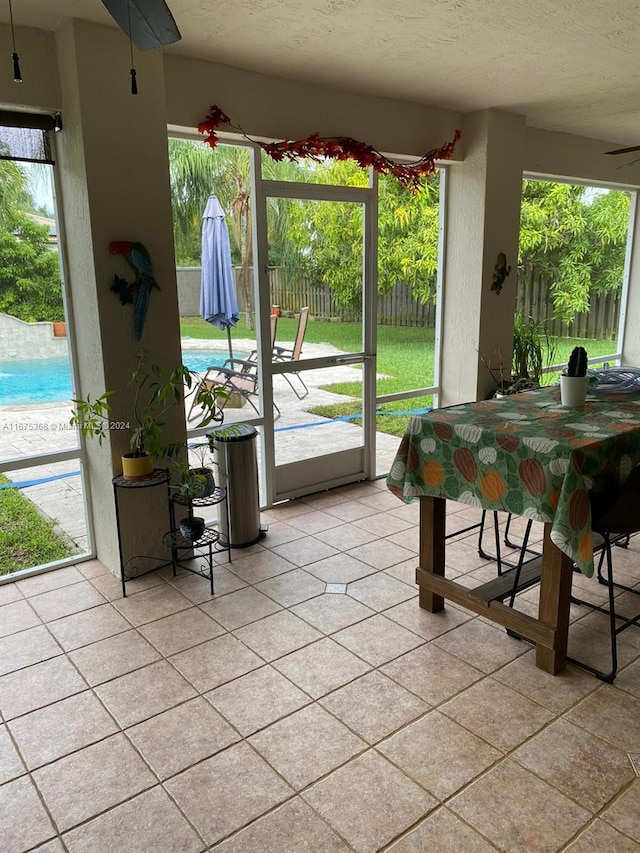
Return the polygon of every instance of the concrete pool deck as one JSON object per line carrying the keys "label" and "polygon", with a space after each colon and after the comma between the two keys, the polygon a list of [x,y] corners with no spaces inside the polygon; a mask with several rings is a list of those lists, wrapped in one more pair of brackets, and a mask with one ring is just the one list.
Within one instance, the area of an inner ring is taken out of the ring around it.
{"label": "concrete pool deck", "polygon": [[[347,422],[324,421],[321,417],[310,412],[313,407],[345,400],[344,396],[335,394],[320,387],[335,382],[361,381],[361,371],[345,364],[328,369],[305,371],[304,378],[310,394],[300,401],[282,376],[274,377],[274,395],[282,416],[276,422],[276,443],[277,465],[308,458],[361,443],[361,428]],[[47,481],[25,488],[22,493],[35,504],[44,516],[54,522],[59,531],[75,543],[82,554],[88,550],[88,541],[82,485],[80,476],[64,476],[79,469],[77,459],[66,462],[12,470],[5,475],[14,482]],[[0,462],[77,447],[77,432],[68,425],[72,406],[68,402],[30,406],[0,407]],[[377,469],[388,471],[398,446],[399,438],[377,432]],[[226,342],[198,341],[187,339],[182,341],[184,349],[226,350]],[[254,414],[250,406],[246,405],[242,408],[227,408],[225,423],[241,421]],[[309,357],[338,353],[335,348],[324,345],[307,345],[304,353]],[[234,350],[250,352],[251,340],[233,340]]]}

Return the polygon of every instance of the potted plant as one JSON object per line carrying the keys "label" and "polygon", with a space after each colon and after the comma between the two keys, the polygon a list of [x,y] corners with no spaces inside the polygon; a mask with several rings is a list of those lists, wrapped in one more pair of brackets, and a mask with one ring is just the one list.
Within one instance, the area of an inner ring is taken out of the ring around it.
{"label": "potted plant", "polygon": [[184,449],[184,442],[165,443],[163,436],[167,413],[176,406],[184,406],[184,397],[195,393],[197,403],[201,410],[201,416],[196,428],[222,422],[224,417],[219,402],[227,398],[227,392],[220,386],[210,383],[203,383],[199,375],[182,364],[178,365],[165,381],[162,370],[156,363],[147,367],[142,353],[128,384],[135,388],[134,398],[130,418],[116,423],[112,421],[110,399],[115,391],[108,391],[97,398],[73,398],[74,407],[70,421],[71,425],[77,426],[85,437],[97,438],[100,444],[110,428],[124,429],[130,433],[130,451],[122,456],[123,478],[135,480],[147,478],[153,470],[154,460],[160,458],[176,458]]}
{"label": "potted plant", "polygon": [[187,515],[179,521],[180,532],[184,539],[195,541],[201,537],[205,528],[205,518],[194,516],[193,507],[193,500],[203,496],[207,485],[206,477],[195,473],[187,464],[177,464],[181,477],[179,483],[171,487],[174,493],[174,502],[187,507]]}
{"label": "potted plant", "polygon": [[539,385],[544,367],[552,364],[554,358],[555,348],[554,340],[550,337],[543,325],[530,316],[525,316],[524,312],[517,312],[514,317],[513,347],[512,356],[512,370],[514,379],[527,379]]}
{"label": "potted plant", "polygon": [[560,388],[562,405],[569,406],[580,406],[584,404],[586,396],[588,384],[587,372],[588,358],[586,350],[579,345],[572,350],[567,367],[560,377]]}
{"label": "potted plant", "polygon": [[496,352],[489,363],[481,353],[481,361],[487,368],[497,387],[491,396],[500,397],[539,387],[544,367],[553,364],[555,349],[554,339],[548,334],[543,324],[539,323],[531,316],[527,316],[522,312],[517,312],[514,317],[512,360],[510,371],[503,362],[501,351],[497,353],[498,368],[491,363],[495,360]]}
{"label": "potted plant", "polygon": [[214,467],[217,463],[210,457],[210,447],[208,442],[190,446],[189,450],[194,453],[198,461],[198,465],[189,468],[189,474],[195,480],[198,493],[195,497],[208,497],[215,491],[216,485]]}

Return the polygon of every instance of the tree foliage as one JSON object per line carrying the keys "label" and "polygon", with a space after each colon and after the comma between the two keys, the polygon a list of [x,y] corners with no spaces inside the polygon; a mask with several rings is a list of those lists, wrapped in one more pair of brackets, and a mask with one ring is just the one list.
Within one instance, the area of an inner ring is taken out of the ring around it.
{"label": "tree foliage", "polygon": [[[415,194],[402,187],[393,177],[381,176],[379,184],[378,209],[378,293],[387,293],[400,281],[410,286],[415,297],[423,302],[435,299],[439,211],[439,179],[437,175],[422,184]],[[328,284],[338,305],[359,311],[362,303],[363,247],[363,206],[355,202],[296,201],[290,204],[288,229],[286,235],[290,260],[296,257],[299,271],[312,285]],[[350,161],[329,162],[314,167],[309,176],[312,182],[350,186],[367,186],[368,177],[366,172]]]}
{"label": "tree foliage", "polygon": [[48,245],[48,227],[35,222],[23,211],[15,211],[4,219],[0,227],[0,311],[27,322],[46,321],[52,322],[64,320],[64,315],[58,255]]}
{"label": "tree foliage", "polygon": [[[554,316],[569,323],[577,312],[589,311],[590,292],[607,293],[621,289],[629,215],[629,193],[537,180],[524,180],[520,226],[519,273],[540,275],[550,283]],[[268,198],[268,243],[270,264],[284,267],[291,282],[304,277],[313,285],[329,285],[337,305],[360,311],[362,298],[362,207],[359,203]],[[239,289],[245,305],[251,305],[250,268],[252,264],[249,150],[241,147],[220,145],[214,151],[198,141],[169,140],[176,251],[179,264],[196,266],[200,261],[201,218],[208,194],[214,190],[227,214],[234,264],[240,267]],[[424,181],[415,193],[403,188],[393,177],[382,176],[379,181],[378,210],[378,292],[389,292],[398,281],[406,283],[417,301],[435,301],[438,260],[439,210],[439,173]],[[263,176],[267,179],[362,187],[368,186],[368,172],[351,161],[275,163],[262,154]]]}
{"label": "tree foliage", "polygon": [[[241,302],[246,306],[249,328],[252,321],[252,295],[251,268],[253,263],[252,240],[252,221],[250,181],[250,150],[246,147],[220,144],[214,150],[200,142],[169,138],[169,152],[175,250],[178,266],[196,266],[200,264],[201,250],[202,217],[209,195],[213,193],[217,196],[225,213],[230,240],[232,263],[239,268],[238,289]],[[283,263],[284,238],[288,225],[285,200],[272,198],[268,200],[270,263],[275,264]],[[297,171],[295,163],[276,163],[268,159],[263,162],[263,177],[272,180],[293,179]]]}
{"label": "tree foliage", "polygon": [[43,321],[62,321],[64,317],[60,271],[57,253],[48,244],[48,226],[36,223],[27,212],[34,210],[34,203],[28,188],[28,180],[16,162],[0,160],[0,311],[28,322]]}
{"label": "tree foliage", "polygon": [[602,294],[618,291],[622,283],[629,218],[630,193],[616,190],[597,192],[583,186],[525,179],[523,186],[520,227],[519,266],[524,274],[534,272],[550,282],[554,316],[567,322],[573,320],[575,313],[589,311],[590,291]]}

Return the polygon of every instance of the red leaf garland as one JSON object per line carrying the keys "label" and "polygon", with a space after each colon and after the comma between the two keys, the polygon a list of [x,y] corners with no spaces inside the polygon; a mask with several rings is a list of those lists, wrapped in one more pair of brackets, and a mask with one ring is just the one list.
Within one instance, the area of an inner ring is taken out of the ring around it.
{"label": "red leaf garland", "polygon": [[384,156],[372,146],[349,137],[338,137],[322,138],[317,132],[296,141],[285,140],[280,142],[266,143],[251,139],[239,126],[233,124],[228,116],[218,105],[214,105],[205,119],[197,125],[199,133],[208,135],[204,141],[213,148],[217,146],[219,138],[216,132],[221,125],[227,125],[237,130],[248,140],[255,143],[276,161],[294,160],[300,157],[306,157],[319,162],[324,158],[343,160],[352,159],[364,168],[372,167],[378,173],[392,175],[398,179],[402,185],[413,190],[417,189],[422,179],[436,170],[435,161],[450,158],[461,135],[460,130],[456,130],[453,139],[436,149],[431,150],[412,164],[399,163]]}

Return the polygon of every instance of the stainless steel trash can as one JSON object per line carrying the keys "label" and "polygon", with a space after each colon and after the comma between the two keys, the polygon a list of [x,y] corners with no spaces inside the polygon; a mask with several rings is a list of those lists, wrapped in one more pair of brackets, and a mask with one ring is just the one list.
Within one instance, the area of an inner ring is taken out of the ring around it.
{"label": "stainless steel trash can", "polygon": [[241,424],[232,428],[226,427],[208,434],[218,468],[217,477],[219,484],[227,489],[227,502],[220,505],[220,531],[228,537],[231,547],[244,547],[254,543],[264,536],[266,531],[261,529],[256,445],[257,431],[253,426]]}

